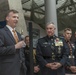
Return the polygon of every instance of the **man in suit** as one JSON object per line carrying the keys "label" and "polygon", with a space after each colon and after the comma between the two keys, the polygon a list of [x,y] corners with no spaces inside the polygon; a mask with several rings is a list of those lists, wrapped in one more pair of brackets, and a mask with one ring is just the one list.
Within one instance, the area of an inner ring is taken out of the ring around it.
{"label": "man in suit", "polygon": [[25,61],[24,54],[23,51],[24,53],[23,46],[25,45],[24,41],[21,41],[21,36],[16,30],[15,32],[15,28],[18,22],[19,16],[18,15],[18,11],[14,10],[9,10],[6,16],[6,23],[7,23],[5,27],[1,29],[0,30],[0,75],[26,75],[26,70]]}
{"label": "man in suit", "polygon": [[41,72],[42,75],[65,75],[64,65],[66,61],[67,57],[66,47],[65,46],[63,42],[60,38],[55,35],[55,28],[56,30],[54,23],[48,23],[46,26],[46,31],[47,35],[44,37],[39,39],[38,42],[37,46],[36,53],[37,60],[39,64]]}

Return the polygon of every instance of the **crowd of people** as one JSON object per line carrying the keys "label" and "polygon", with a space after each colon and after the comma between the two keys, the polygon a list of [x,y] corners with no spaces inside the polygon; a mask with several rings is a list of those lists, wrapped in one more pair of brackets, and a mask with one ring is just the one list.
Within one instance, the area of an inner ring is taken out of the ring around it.
{"label": "crowd of people", "polygon": [[[72,29],[70,28],[65,28],[63,32],[63,37],[59,36],[56,36],[55,33],[56,28],[53,22],[49,23],[47,23],[45,28],[46,30],[46,36],[43,37],[38,39],[37,46],[36,48],[33,48],[33,52],[34,68],[33,67],[34,71],[34,75],[76,75],[76,39],[72,40],[71,37],[72,39]],[[25,37],[24,41],[21,37],[21,34],[16,31],[15,28],[17,25],[19,18],[18,11],[14,10],[9,10],[7,14],[6,15],[5,20],[6,18],[6,26],[4,28],[0,29],[0,75],[30,75],[30,57],[29,42],[30,44],[29,36],[25,36]],[[75,39],[76,37],[76,31],[75,33]]]}

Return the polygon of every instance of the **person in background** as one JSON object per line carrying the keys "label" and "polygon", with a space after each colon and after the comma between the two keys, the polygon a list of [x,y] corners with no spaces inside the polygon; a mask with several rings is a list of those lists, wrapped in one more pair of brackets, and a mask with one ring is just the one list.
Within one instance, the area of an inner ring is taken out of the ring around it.
{"label": "person in background", "polygon": [[69,28],[65,28],[63,33],[65,45],[66,45],[68,51],[66,52],[68,52],[68,56],[67,63],[64,65],[66,65],[65,69],[66,73],[66,75],[68,74],[73,75],[71,74],[76,75],[76,47],[74,43],[73,43],[71,39],[72,35],[72,30]]}
{"label": "person in background", "polygon": [[[27,75],[30,75],[30,57],[29,44],[29,36],[26,36],[25,39],[26,46],[25,49],[25,55],[26,59],[25,63],[27,67]],[[35,57],[36,53],[36,49],[33,49],[33,53],[34,65],[34,75],[38,75],[37,74],[39,71],[40,70],[38,64],[37,66]]]}
{"label": "person in background", "polygon": [[46,24],[46,34],[48,34],[44,37],[39,39],[37,44],[36,53],[36,57],[40,67],[41,73],[41,75],[65,75],[64,65],[66,61],[67,57],[67,54],[65,45],[61,39],[55,35],[55,32],[56,28],[53,22]]}
{"label": "person in background", "polygon": [[15,28],[17,25],[19,18],[18,11],[13,9],[12,9],[8,11],[6,17],[6,26],[4,28],[0,29],[0,75],[26,75],[26,69],[27,69],[25,65],[24,51],[23,47],[25,44],[25,43],[22,39],[21,41],[21,37],[20,33],[18,33],[15,29]]}
{"label": "person in background", "polygon": [[74,39],[73,40],[76,46],[76,30],[74,34]]}

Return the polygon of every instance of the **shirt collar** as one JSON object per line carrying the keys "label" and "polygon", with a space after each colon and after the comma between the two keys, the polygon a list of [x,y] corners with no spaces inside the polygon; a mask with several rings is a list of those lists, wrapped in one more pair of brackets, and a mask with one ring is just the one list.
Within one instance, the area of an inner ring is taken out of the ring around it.
{"label": "shirt collar", "polygon": [[[13,28],[11,26],[7,25],[6,25],[8,29],[12,32]],[[15,31],[15,28],[14,29]]]}
{"label": "shirt collar", "polygon": [[56,37],[55,35],[49,37],[47,34],[47,38],[50,39],[52,39]]}

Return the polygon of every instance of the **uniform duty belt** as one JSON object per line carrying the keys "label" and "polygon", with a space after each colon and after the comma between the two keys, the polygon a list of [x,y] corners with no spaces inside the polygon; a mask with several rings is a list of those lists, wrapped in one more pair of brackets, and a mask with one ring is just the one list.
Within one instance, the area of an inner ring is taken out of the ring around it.
{"label": "uniform duty belt", "polygon": [[[43,56],[44,59],[48,59],[53,57],[46,56]],[[59,59],[63,57],[54,57],[55,59]]]}

